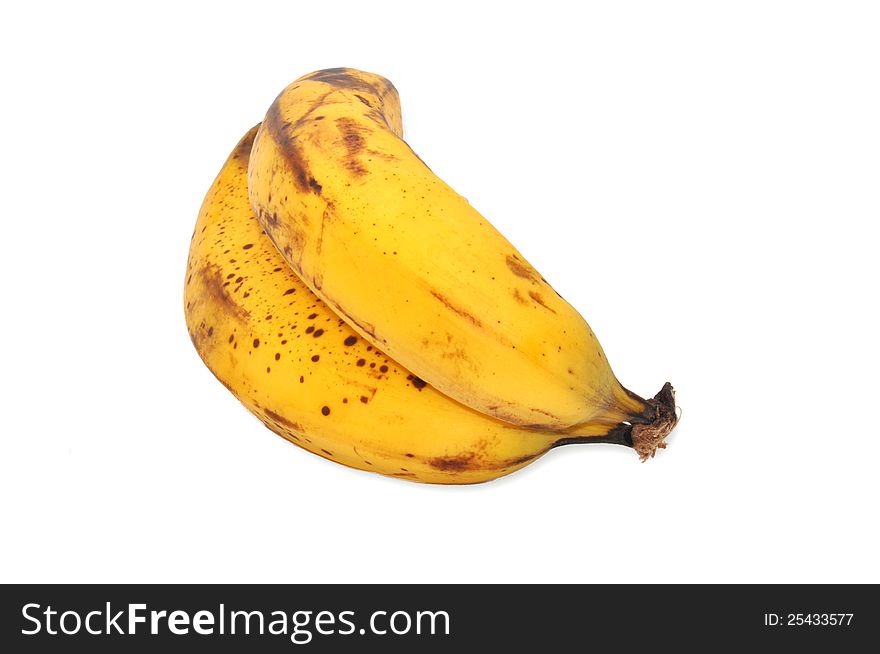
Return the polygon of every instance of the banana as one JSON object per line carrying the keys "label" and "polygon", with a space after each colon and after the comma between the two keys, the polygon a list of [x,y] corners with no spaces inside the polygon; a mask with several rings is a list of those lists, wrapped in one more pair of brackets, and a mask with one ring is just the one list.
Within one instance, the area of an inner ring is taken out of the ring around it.
{"label": "banana", "polygon": [[585,429],[559,433],[521,428],[480,413],[448,398],[358,335],[294,274],[262,229],[249,205],[247,182],[248,157],[256,133],[256,126],[236,146],[207,194],[198,217],[190,248],[184,296],[186,322],[191,338],[201,358],[218,379],[271,430],[311,452],[344,465],[414,481],[462,485],[490,480],[522,468],[556,445],[577,442],[607,442],[632,445],[632,428],[591,425]]}
{"label": "banana", "polygon": [[676,422],[667,402],[643,399],[620,386],[588,324],[491,224],[429,169],[403,139],[399,98],[394,86],[382,76],[340,67],[303,76],[285,89],[272,104],[256,137],[249,167],[249,198],[261,224],[284,257],[306,284],[362,337],[450,397],[478,411],[515,425],[554,430],[641,423],[637,435],[645,452],[652,452]]}

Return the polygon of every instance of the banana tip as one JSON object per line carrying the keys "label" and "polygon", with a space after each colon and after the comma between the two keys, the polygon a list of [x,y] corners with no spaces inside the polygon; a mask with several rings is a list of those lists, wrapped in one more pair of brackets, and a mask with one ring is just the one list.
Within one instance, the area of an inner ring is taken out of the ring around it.
{"label": "banana tip", "polygon": [[653,457],[658,449],[666,449],[665,439],[678,422],[678,415],[676,411],[674,388],[667,381],[662,388],[653,399],[646,402],[655,409],[655,418],[651,423],[634,424],[631,431],[632,446],[639,456],[642,462]]}

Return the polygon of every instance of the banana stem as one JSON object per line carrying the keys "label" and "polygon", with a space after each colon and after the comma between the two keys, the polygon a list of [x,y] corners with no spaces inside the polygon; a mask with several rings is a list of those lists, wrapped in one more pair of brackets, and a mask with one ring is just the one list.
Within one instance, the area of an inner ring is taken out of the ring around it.
{"label": "banana stem", "polygon": [[[591,442],[596,443],[610,443],[623,445],[633,448],[643,462],[653,457],[658,449],[666,449],[665,439],[678,422],[673,386],[668,381],[652,399],[642,400],[646,409],[633,415],[626,421],[621,422],[602,435],[587,435],[565,437],[555,442],[552,447],[570,444]],[[583,427],[579,425],[578,430],[582,431]]]}
{"label": "banana stem", "polygon": [[667,381],[654,398],[647,400],[647,404],[655,409],[655,416],[653,420],[643,423],[636,423],[631,426],[631,433],[632,447],[639,455],[642,462],[655,455],[657,449],[666,449],[665,439],[675,426],[678,420],[674,396],[674,388]]}

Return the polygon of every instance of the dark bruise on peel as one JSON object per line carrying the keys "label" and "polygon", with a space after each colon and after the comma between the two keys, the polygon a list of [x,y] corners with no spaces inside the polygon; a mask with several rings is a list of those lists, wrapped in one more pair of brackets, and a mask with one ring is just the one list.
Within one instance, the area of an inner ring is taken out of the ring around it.
{"label": "dark bruise on peel", "polygon": [[[390,81],[380,76],[375,76],[375,82],[368,82],[358,77],[351,69],[343,68],[337,68],[318,71],[304,79],[311,81],[320,82],[332,87],[333,91],[348,92],[370,110],[364,116],[384,129],[394,130],[389,119],[380,108],[388,96],[397,96],[397,91]],[[380,106],[376,106],[367,98],[360,93],[368,94],[376,98]]]}
{"label": "dark bruise on peel", "polygon": [[428,385],[427,382],[418,377],[411,374],[407,376],[407,380],[410,381],[413,387],[420,391]]}
{"label": "dark bruise on peel", "polygon": [[439,470],[453,472],[458,472],[467,470],[473,468],[474,455],[472,453],[464,455],[447,457],[436,457],[428,460],[427,463],[432,467]]}
{"label": "dark bruise on peel", "polygon": [[507,267],[517,276],[529,280],[533,282],[537,281],[535,272],[515,255],[508,255],[506,258]]}
{"label": "dark bruise on peel", "polygon": [[[397,95],[397,90],[389,80],[383,77],[375,75],[375,84],[366,81],[353,74],[352,70],[347,68],[333,68],[319,71],[308,76],[305,80],[321,82],[343,91],[367,93],[379,98],[380,102],[388,95]],[[355,94],[361,102],[370,106],[364,99]]]}
{"label": "dark bruise on peel", "polygon": [[244,322],[250,317],[250,313],[238,304],[226,291],[224,287],[225,280],[222,271],[219,266],[209,263],[199,269],[198,273],[202,280],[202,286],[205,292],[211,299],[215,303],[223,307],[226,312],[234,317],[240,322]]}
{"label": "dark bruise on peel", "polygon": [[267,417],[278,424],[301,433],[303,430],[300,424],[292,421],[277,413],[269,409],[264,409],[264,412]]}
{"label": "dark bruise on peel", "polygon": [[[322,195],[323,185],[310,173],[309,164],[297,139],[300,130],[325,103],[330,95],[341,90],[358,91],[370,94],[381,99],[390,92],[396,92],[390,82],[383,80],[383,88],[379,89],[353,75],[347,68],[321,70],[305,79],[329,84],[332,89],[311,101],[308,109],[293,122],[286,121],[281,110],[283,94],[275,100],[266,115],[264,127],[279,149],[288,167],[293,184],[301,191]],[[357,178],[366,175],[368,170],[357,157],[367,147],[364,134],[370,132],[370,127],[359,123],[351,118],[343,117],[336,120],[347,155],[342,166]],[[377,118],[380,125],[390,128],[383,113],[367,99],[355,92],[353,96],[370,109],[368,115],[371,119]],[[271,222],[266,215],[261,223]],[[273,214],[272,219],[278,220]]]}
{"label": "dark bruise on peel", "polygon": [[529,291],[529,297],[541,306],[555,314],[556,312],[544,302],[542,296],[538,293],[534,291]]}
{"label": "dark bruise on peel", "polygon": [[366,153],[373,157],[381,159],[385,161],[393,162],[399,160],[397,156],[393,154],[370,148],[366,150]]}
{"label": "dark bruise on peel", "polygon": [[476,327],[482,328],[483,326],[480,320],[465,310],[451,303],[447,297],[435,290],[431,290],[431,294],[446,307],[469,322]]}
{"label": "dark bruise on peel", "polygon": [[486,466],[481,465],[480,461],[473,452],[457,456],[437,457],[427,460],[428,464],[435,469],[455,473],[473,470],[501,470],[521,466],[543,455],[547,450],[531,453]]}
{"label": "dark bruise on peel", "polygon": [[[278,226],[279,222],[277,212],[270,214],[261,208],[259,211],[258,218],[262,224],[273,228]],[[271,234],[267,232],[267,234],[271,241]]]}
{"label": "dark bruise on peel", "polygon": [[310,173],[307,162],[293,132],[315,111],[319,108],[326,97],[325,95],[315,101],[310,110],[305,113],[296,123],[291,124],[285,121],[281,113],[281,97],[277,98],[270,107],[265,119],[264,126],[271,138],[277,145],[290,169],[292,181],[301,192],[312,192],[320,195],[322,187]]}
{"label": "dark bruise on peel", "polygon": [[318,71],[304,78],[311,81],[316,81],[324,83],[340,89],[365,92],[375,95],[380,95],[374,86],[352,74],[348,68],[331,68]]}
{"label": "dark bruise on peel", "polygon": [[360,125],[353,119],[349,117],[341,117],[336,119],[336,124],[339,129],[346,152],[346,159],[344,163],[346,169],[356,176],[360,176],[365,175],[368,171],[358,159],[358,155],[365,149],[366,141],[363,134],[369,131],[366,128]]}
{"label": "dark bruise on peel", "polygon": [[[264,222],[266,216],[265,212],[261,212],[260,216],[264,220],[258,219],[266,235],[275,247],[281,252],[283,257],[292,268],[300,275],[302,275],[301,264],[301,260],[305,238],[304,231],[300,228],[296,222],[292,222],[287,225],[287,231],[290,242],[284,243],[283,248],[278,242],[278,238],[276,232],[279,226],[276,214],[272,213],[272,218],[266,222]],[[297,256],[294,258],[294,250]]]}

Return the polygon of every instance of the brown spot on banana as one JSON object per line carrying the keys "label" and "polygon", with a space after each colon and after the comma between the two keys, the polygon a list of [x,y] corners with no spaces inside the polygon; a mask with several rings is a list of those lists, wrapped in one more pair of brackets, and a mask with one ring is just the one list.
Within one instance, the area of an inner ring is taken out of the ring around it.
{"label": "brown spot on banana", "polygon": [[[330,91],[316,101],[315,106],[325,102],[326,95],[337,93],[349,94],[369,109],[364,113],[364,117],[400,137],[401,133],[398,92],[390,81],[378,75],[367,74],[347,68],[335,68],[319,71],[307,76],[303,80],[322,83],[330,87]],[[363,79],[364,74],[368,76],[369,80]],[[325,118],[321,116],[313,119],[318,120]],[[295,90],[298,86],[294,86],[289,90]]]}
{"label": "brown spot on banana", "polygon": [[360,160],[358,159],[358,155],[365,149],[366,145],[364,134],[370,131],[349,117],[339,117],[335,122],[340,132],[343,144],[346,150],[345,168],[357,177],[363,176],[368,172]]}
{"label": "brown spot on banana", "polygon": [[379,90],[372,85],[352,74],[348,68],[331,68],[318,71],[304,78],[304,79],[314,81],[321,82],[340,89],[363,92],[375,95],[380,95]]}
{"label": "brown spot on banana", "polygon": [[389,95],[397,95],[397,90],[389,80],[379,75],[372,75],[374,81],[371,83],[357,76],[351,69],[342,67],[322,70],[307,76],[305,79],[324,83],[342,91],[356,91],[376,96],[382,102]]}
{"label": "brown spot on banana", "polygon": [[270,215],[261,208],[259,214],[261,221],[266,227],[266,229],[276,228],[279,224],[277,212],[273,212]]}
{"label": "brown spot on banana", "polygon": [[238,304],[226,291],[224,285],[225,280],[221,268],[215,264],[207,263],[197,271],[204,294],[208,296],[213,302],[222,306],[228,315],[243,323],[249,319],[250,313]]}
{"label": "brown spot on banana", "polygon": [[[282,254],[285,259],[298,274],[302,276],[301,263],[306,236],[305,232],[295,220],[282,226],[277,224],[276,214],[271,214],[276,222],[267,219],[267,214],[261,211],[259,219],[266,235],[273,244]],[[287,232],[288,238],[282,248],[276,235],[278,229],[283,229]]]}
{"label": "brown spot on banana", "polygon": [[271,420],[284,427],[299,432],[303,432],[303,428],[300,424],[290,420],[279,414],[267,408],[264,411],[265,415]]}
{"label": "brown spot on banana", "polygon": [[281,113],[280,100],[280,95],[270,107],[265,117],[264,128],[283,156],[291,174],[291,178],[300,191],[306,192],[310,190],[308,181],[311,176],[306,162],[296,141],[295,136],[291,134],[291,125],[285,121]]}
{"label": "brown spot on banana", "polygon": [[534,291],[529,291],[529,297],[541,306],[555,314],[556,312],[552,308],[545,304],[541,295]]}
{"label": "brown spot on banana", "polygon": [[461,454],[463,455],[440,457],[435,457],[426,461],[432,467],[439,470],[453,472],[459,472],[472,469],[475,456],[473,453]]}
{"label": "brown spot on banana", "polygon": [[527,301],[524,296],[520,293],[519,289],[515,288],[512,295],[517,302],[523,305],[527,303]]}
{"label": "brown spot on banana", "polygon": [[428,459],[427,463],[435,469],[453,473],[474,470],[500,470],[523,465],[543,455],[550,448],[546,448],[539,451],[497,462],[485,462],[478,458],[475,453],[471,452],[455,456],[437,457]]}
{"label": "brown spot on banana", "polygon": [[432,289],[430,292],[434,297],[450,310],[469,322],[475,327],[482,329],[483,325],[481,321],[473,315],[464,309],[455,305],[444,295],[437,291]]}
{"label": "brown spot on banana", "polygon": [[298,144],[296,132],[310,117],[317,110],[321,107],[328,94],[324,94],[314,102],[310,109],[292,124],[285,121],[281,113],[281,96],[274,101],[267,112],[264,123],[264,128],[283,156],[295,184],[300,191],[321,194],[322,187],[310,173],[308,165]]}
{"label": "brown spot on banana", "polygon": [[410,381],[413,387],[420,391],[429,384],[427,382],[418,377],[411,374],[407,376],[407,380]]}
{"label": "brown spot on banana", "polygon": [[389,162],[394,161],[398,161],[398,157],[393,154],[370,148],[366,149],[366,153],[372,156]]}
{"label": "brown spot on banana", "polygon": [[507,267],[517,276],[535,282],[540,278],[536,271],[514,254],[507,255],[506,260]]}
{"label": "brown spot on banana", "polygon": [[447,346],[446,348],[440,351],[440,356],[444,359],[448,359],[455,360],[463,364],[466,364],[470,369],[475,370],[477,369],[470,357],[466,348]]}

